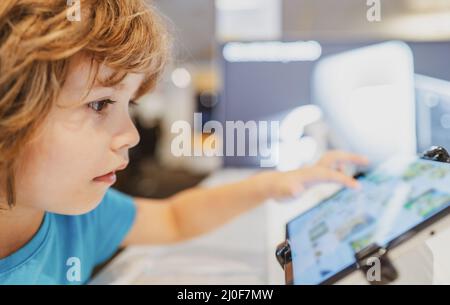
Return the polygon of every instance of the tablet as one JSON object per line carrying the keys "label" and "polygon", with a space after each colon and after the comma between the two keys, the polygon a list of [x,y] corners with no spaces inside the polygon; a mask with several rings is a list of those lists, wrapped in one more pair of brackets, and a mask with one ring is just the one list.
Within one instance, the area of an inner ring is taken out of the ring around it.
{"label": "tablet", "polygon": [[426,223],[430,223],[449,212],[450,194],[450,164],[422,159],[415,157],[395,157],[382,164],[373,171],[359,178],[361,190],[344,189],[287,223],[287,239],[290,245],[292,258],[292,284],[325,284],[334,282],[347,272],[356,268],[355,253],[374,243],[388,249],[393,247],[415,232]]}

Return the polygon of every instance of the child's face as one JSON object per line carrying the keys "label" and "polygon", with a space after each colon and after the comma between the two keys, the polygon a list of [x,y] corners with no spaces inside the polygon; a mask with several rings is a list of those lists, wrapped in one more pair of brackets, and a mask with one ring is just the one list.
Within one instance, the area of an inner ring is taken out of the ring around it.
{"label": "child's face", "polygon": [[[139,135],[129,115],[129,103],[143,80],[143,74],[129,74],[116,88],[95,86],[84,99],[89,83],[89,60],[78,55],[72,62],[67,80],[58,99],[58,105],[53,108],[39,133],[24,151],[23,159],[19,162],[21,167],[17,172],[16,178],[17,206],[36,208],[55,213],[72,215],[85,213],[96,207],[109,187],[114,183],[114,174],[105,175],[125,166],[128,162],[128,150],[139,142]],[[106,66],[100,66],[99,76],[103,77],[112,72]],[[116,102],[108,105],[108,100]]]}

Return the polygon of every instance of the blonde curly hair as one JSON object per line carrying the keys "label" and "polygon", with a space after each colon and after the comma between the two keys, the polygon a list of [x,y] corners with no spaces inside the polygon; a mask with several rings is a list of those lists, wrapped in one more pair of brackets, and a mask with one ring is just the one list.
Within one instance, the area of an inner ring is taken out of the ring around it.
{"label": "blonde curly hair", "polygon": [[92,60],[91,65],[95,81],[99,64],[105,64],[116,72],[107,79],[102,81],[103,85],[112,86],[118,83],[129,73],[144,73],[146,77],[138,91],[138,97],[152,89],[155,85],[163,69],[168,57],[169,39],[162,20],[152,7],[146,4],[144,0],[80,0],[81,21],[70,21],[68,17],[73,11],[73,6],[67,6],[66,0],[0,0],[0,173],[4,175],[1,187],[9,207],[15,204],[15,184],[14,175],[17,164],[17,157],[25,145],[31,138],[53,106],[66,79],[70,60],[79,52],[86,52]]}

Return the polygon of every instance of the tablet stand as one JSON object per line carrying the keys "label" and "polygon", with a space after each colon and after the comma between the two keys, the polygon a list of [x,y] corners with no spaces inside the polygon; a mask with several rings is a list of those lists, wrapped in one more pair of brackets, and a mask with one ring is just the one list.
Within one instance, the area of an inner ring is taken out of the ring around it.
{"label": "tablet stand", "polygon": [[[357,268],[363,272],[366,279],[371,285],[387,284],[392,282],[398,278],[398,272],[388,256],[388,250],[376,244],[372,244],[355,254]],[[289,242],[287,240],[277,246],[276,253],[276,257],[278,262],[285,271],[286,277],[292,279],[292,274],[286,274],[287,272],[291,272],[292,268],[292,261],[291,250]],[[450,155],[445,148],[438,146],[433,146],[422,154],[420,157],[424,159],[440,162],[450,163]],[[368,279],[368,274],[375,263],[380,263],[380,278],[373,280]]]}
{"label": "tablet stand", "polygon": [[[388,256],[388,250],[375,244],[372,244],[367,247],[363,249],[359,252],[355,254],[357,264],[357,268],[362,271],[366,279],[370,284],[377,285],[382,285],[387,284],[392,282],[398,278],[398,273]],[[380,271],[379,278],[376,278],[376,275],[372,275],[374,277],[372,280],[368,278],[371,274],[371,269],[376,266],[374,265],[379,263]]]}

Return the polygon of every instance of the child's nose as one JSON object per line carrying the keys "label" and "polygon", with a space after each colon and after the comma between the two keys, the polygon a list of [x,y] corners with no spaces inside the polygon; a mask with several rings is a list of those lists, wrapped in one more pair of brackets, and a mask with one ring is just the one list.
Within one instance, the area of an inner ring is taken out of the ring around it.
{"label": "child's nose", "polygon": [[124,149],[130,149],[138,144],[140,140],[140,136],[132,120],[128,117],[126,121],[122,126],[121,130],[117,133],[113,140],[112,147],[113,151],[118,151]]}

